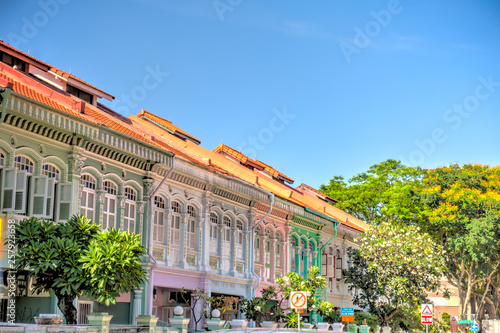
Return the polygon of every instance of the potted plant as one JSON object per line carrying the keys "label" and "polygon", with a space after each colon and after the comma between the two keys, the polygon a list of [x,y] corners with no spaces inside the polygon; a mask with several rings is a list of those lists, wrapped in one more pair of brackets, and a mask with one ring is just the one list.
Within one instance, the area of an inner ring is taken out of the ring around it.
{"label": "potted plant", "polygon": [[284,318],[284,311],[281,307],[282,299],[279,299],[278,295],[274,286],[269,286],[262,291],[262,296],[251,299],[241,299],[239,303],[241,313],[244,313],[247,320],[252,320],[259,324],[261,327],[272,328],[277,328],[278,322]]}

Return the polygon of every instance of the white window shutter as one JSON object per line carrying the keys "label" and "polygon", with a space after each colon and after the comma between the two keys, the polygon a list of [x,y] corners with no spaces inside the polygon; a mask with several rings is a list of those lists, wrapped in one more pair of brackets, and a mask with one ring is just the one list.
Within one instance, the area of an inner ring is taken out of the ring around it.
{"label": "white window shutter", "polygon": [[2,211],[14,211],[14,205],[16,182],[16,177],[17,169],[13,168],[4,168],[2,176],[1,201],[1,207],[0,207]]}
{"label": "white window shutter", "polygon": [[39,176],[31,176],[30,196],[29,215],[36,217],[45,217],[46,213],[46,204],[48,181],[48,177],[43,175]]}
{"label": "white window shutter", "polygon": [[46,216],[49,220],[53,218],[54,208],[54,203],[55,183],[55,179],[53,178],[48,178],[47,192],[46,201]]}
{"label": "white window shutter", "polygon": [[16,184],[15,203],[14,212],[21,213],[26,213],[27,190],[27,170],[18,170],[16,174]]}
{"label": "white window shutter", "polygon": [[60,183],[56,186],[58,187],[57,193],[56,204],[56,221],[59,222],[66,221],[70,218],[72,214],[73,194],[73,183]]}
{"label": "white window shutter", "polygon": [[333,268],[334,269],[333,257],[332,255],[328,255],[327,267],[327,276],[331,277],[335,277],[334,276]]}
{"label": "white window shutter", "polygon": [[336,261],[336,276],[335,276],[337,280],[343,279],[342,278],[342,258],[337,258]]}

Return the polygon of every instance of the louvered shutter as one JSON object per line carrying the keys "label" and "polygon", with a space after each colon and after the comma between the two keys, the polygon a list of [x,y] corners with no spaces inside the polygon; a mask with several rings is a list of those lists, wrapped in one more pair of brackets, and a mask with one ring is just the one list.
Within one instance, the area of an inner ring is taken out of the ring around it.
{"label": "louvered shutter", "polygon": [[342,258],[336,258],[336,274],[335,276],[337,280],[341,280],[342,278]]}
{"label": "louvered shutter", "polygon": [[59,222],[68,220],[71,216],[72,212],[73,196],[73,183],[59,183],[57,186],[56,210],[56,221]]}
{"label": "louvered shutter", "polygon": [[327,256],[324,252],[322,255],[322,276],[327,276],[327,269],[328,261]]}
{"label": "louvered shutter", "polygon": [[46,216],[49,220],[53,218],[54,206],[55,183],[55,178],[49,178],[48,181],[47,189],[46,204]]}
{"label": "louvered shutter", "polygon": [[46,204],[48,181],[48,177],[43,175],[39,176],[31,176],[30,196],[29,215],[36,217],[46,217],[46,210],[47,202]]}
{"label": "louvered shutter", "polygon": [[1,211],[14,211],[14,203],[16,183],[16,177],[17,169],[13,168],[4,168],[2,175],[2,186],[1,190],[2,194],[1,199]]}
{"label": "louvered shutter", "polygon": [[27,170],[18,170],[16,174],[16,181],[15,185],[16,189],[15,194],[15,203],[14,212],[21,213],[26,213],[27,190]]}
{"label": "louvered shutter", "polygon": [[334,276],[334,262],[333,257],[332,255],[328,255],[327,260],[328,260],[327,271],[327,276],[332,277]]}

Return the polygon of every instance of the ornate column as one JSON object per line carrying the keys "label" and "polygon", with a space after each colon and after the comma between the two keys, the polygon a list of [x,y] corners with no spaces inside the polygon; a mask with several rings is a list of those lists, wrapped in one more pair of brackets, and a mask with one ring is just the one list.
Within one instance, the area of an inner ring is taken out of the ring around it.
{"label": "ornate column", "polygon": [[170,249],[171,243],[170,238],[172,217],[172,213],[170,209],[169,208],[166,212],[166,222],[164,226],[164,244],[167,244],[167,246],[164,254],[165,258],[166,265],[170,265],[172,264],[170,258]]}
{"label": "ornate column", "polygon": [[[103,222],[103,212],[105,197],[106,192],[104,190],[100,189],[101,190],[96,190],[96,194],[97,198],[96,203],[96,211],[95,215],[97,220],[96,223],[98,224],[102,224]],[[100,183],[101,185],[102,183],[102,179]]]}
{"label": "ornate column", "polygon": [[[154,207],[152,212],[150,209],[150,202],[152,193],[154,189],[153,186],[154,180],[147,175],[143,179],[143,200],[145,203],[146,209],[143,209],[143,212],[141,212],[141,222],[139,227],[139,231],[141,234],[143,243],[146,247],[149,243],[150,237],[153,237],[153,219],[150,219],[151,216],[154,216]],[[150,229],[150,234],[148,232]],[[151,226],[148,225],[151,223]]]}
{"label": "ornate column", "polygon": [[270,255],[271,256],[270,261],[271,268],[270,269],[270,276],[269,280],[272,281],[276,280],[275,279],[276,273],[276,248],[277,240],[276,238],[272,238],[271,240],[271,244]]}
{"label": "ornate column", "polygon": [[116,223],[118,225],[112,226],[109,227],[121,228],[119,229],[123,231],[124,229],[124,216],[125,200],[125,196],[123,195],[118,195],[117,198],[118,208],[116,214],[117,216]]}
{"label": "ornate column", "polygon": [[223,239],[225,235],[224,234],[224,224],[219,221],[219,223],[217,227],[218,241],[217,247],[218,263],[218,267],[217,267],[220,274],[221,274],[222,268],[222,260],[224,248],[224,243]]}
{"label": "ornate column", "polygon": [[196,256],[195,265],[198,266],[201,264],[201,258],[203,230],[203,220],[201,216],[196,217],[196,223],[195,244],[195,250],[197,254]]}
{"label": "ornate column", "polygon": [[252,248],[249,246],[250,236],[250,231],[248,230],[244,230],[243,233],[243,252],[244,264],[243,273],[248,274],[250,273],[250,254],[249,250]]}
{"label": "ornate column", "polygon": [[[146,221],[146,227],[147,225],[148,220],[144,218],[145,215],[147,219],[146,209],[145,209],[147,202],[143,201],[138,201],[136,202],[137,208],[137,210],[136,215],[138,212],[139,216],[139,220],[138,222],[136,218],[136,228],[135,232],[138,232],[140,238],[142,238],[143,234],[144,234],[143,230],[144,226],[144,221]],[[147,247],[146,242],[142,244]]]}
{"label": "ornate column", "polygon": [[187,263],[185,258],[186,254],[187,242],[187,230],[188,218],[187,209],[188,208],[184,207],[181,218],[180,242],[179,247],[179,254],[178,263],[182,268],[186,268],[187,267]]}
{"label": "ornate column", "polygon": [[[237,255],[236,246],[236,240],[237,230],[236,226],[232,226],[230,231],[231,239],[230,261],[230,267],[229,271],[231,275],[235,276],[236,274],[236,259]],[[236,223],[236,221],[233,222]]]}
{"label": "ornate column", "polygon": [[209,265],[210,251],[210,230],[211,226],[210,217],[210,211],[213,204],[213,200],[212,196],[210,192],[205,192],[205,195],[202,201],[202,209],[201,218],[200,222],[202,226],[202,230],[200,236],[199,260],[200,270],[203,271],[209,271],[210,267]]}

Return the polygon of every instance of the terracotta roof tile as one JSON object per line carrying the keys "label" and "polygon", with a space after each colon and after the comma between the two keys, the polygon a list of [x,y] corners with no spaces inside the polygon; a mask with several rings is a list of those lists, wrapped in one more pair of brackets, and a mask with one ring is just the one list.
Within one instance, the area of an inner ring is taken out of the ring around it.
{"label": "terracotta roof tile", "polygon": [[198,143],[202,142],[193,136],[174,125],[173,124],[172,122],[154,114],[147,111],[143,109],[142,108],[138,116],[140,118],[141,118],[145,117],[173,132],[177,132],[181,134],[190,138]]}
{"label": "terracotta roof tile", "polygon": [[309,190],[313,192],[322,197],[325,197],[330,199],[331,201],[338,202],[338,201],[317,190],[310,186],[306,184],[303,183],[296,188],[299,189],[304,188]]}
{"label": "terracotta roof tile", "polygon": [[222,143],[212,151],[218,153],[222,151],[236,158],[240,161],[245,164],[250,161],[256,164],[276,178],[280,177],[284,178],[288,182],[293,183],[294,180],[273,168],[273,167],[260,161],[256,159],[252,159],[248,157],[240,152]]}
{"label": "terracotta roof tile", "polygon": [[53,72],[65,78],[72,78],[72,79],[99,91],[103,93],[103,94],[110,95],[114,100],[114,96],[113,96],[98,88],[88,83],[72,74],[66,72],[53,66],[42,61],[7,44],[7,43],[0,39],[0,45],[1,45],[32,60],[40,64],[49,68]]}
{"label": "terracotta roof tile", "polygon": [[70,115],[75,116],[82,119],[87,119],[79,113],[59,103],[54,99],[31,88],[27,85],[18,81],[14,79],[10,76],[6,74],[3,70],[0,70],[0,77],[12,84],[12,90],[17,93],[36,101],[52,107]]}

